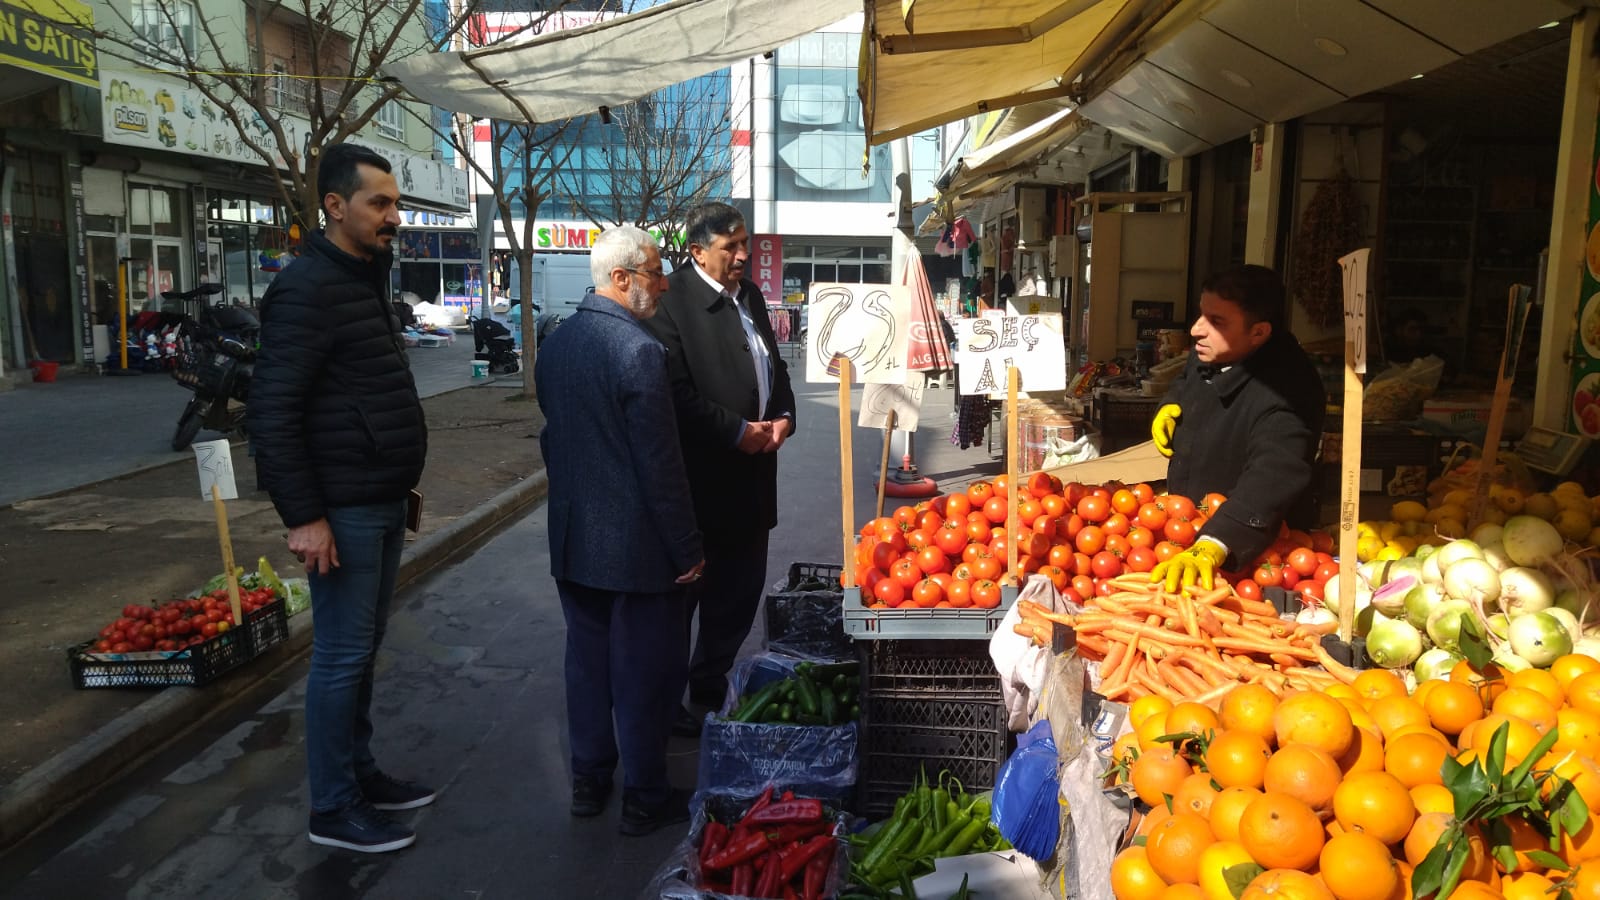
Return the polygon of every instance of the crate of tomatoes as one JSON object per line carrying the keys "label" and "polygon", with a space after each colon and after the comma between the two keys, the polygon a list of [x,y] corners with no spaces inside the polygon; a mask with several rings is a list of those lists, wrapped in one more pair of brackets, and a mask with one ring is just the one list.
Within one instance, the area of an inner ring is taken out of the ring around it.
{"label": "crate of tomatoes", "polygon": [[122,609],[122,616],[102,628],[98,637],[68,648],[69,665],[76,688],[125,687],[159,687],[171,685],[203,685],[287,639],[288,629],[285,599],[270,587],[239,591],[244,624],[234,626],[227,589],[216,590],[198,597],[173,600],[158,604],[129,604]]}

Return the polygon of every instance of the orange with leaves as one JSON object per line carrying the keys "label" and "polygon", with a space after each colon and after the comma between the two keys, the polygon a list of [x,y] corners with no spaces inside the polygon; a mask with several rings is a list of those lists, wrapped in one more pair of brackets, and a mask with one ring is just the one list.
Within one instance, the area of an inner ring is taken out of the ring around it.
{"label": "orange with leaves", "polygon": [[1159,743],[1152,747],[1145,749],[1129,768],[1129,780],[1139,798],[1152,807],[1165,806],[1165,798],[1176,794],[1183,781],[1193,770],[1189,763],[1168,743]]}
{"label": "orange with leaves", "polygon": [[1242,730],[1226,730],[1216,735],[1210,743],[1203,758],[1205,766],[1216,783],[1222,787],[1261,787],[1271,750],[1265,740],[1255,733]]}

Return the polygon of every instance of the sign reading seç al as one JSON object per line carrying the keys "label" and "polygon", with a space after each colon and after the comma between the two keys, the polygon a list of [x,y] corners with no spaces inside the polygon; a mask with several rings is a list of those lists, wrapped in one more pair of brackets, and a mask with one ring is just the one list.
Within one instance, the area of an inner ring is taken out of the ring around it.
{"label": "sign reading se\u00e7 al", "polygon": [[13,65],[74,83],[92,87],[99,87],[99,72],[92,33],[93,15],[88,6],[76,0],[0,0],[0,63]]}
{"label": "sign reading se\u00e7 al", "polygon": [[[243,139],[225,112],[194,88],[175,78],[118,70],[100,72],[102,135],[108,143],[210,157],[251,165],[267,165],[266,160]],[[466,210],[469,201],[466,172],[410,150],[354,137],[350,142],[372,149],[391,163],[403,197]],[[241,103],[233,111],[244,121],[254,143],[274,153],[273,164],[284,166],[278,144],[269,126],[251,106]],[[310,122],[281,111],[277,118],[290,143],[303,158],[309,144]]]}

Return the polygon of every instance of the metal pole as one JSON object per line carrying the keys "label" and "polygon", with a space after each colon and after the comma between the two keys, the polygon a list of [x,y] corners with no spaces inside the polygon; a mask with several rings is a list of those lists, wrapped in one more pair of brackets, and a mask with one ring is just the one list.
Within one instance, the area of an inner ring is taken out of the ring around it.
{"label": "metal pole", "polygon": [[120,368],[124,371],[128,370],[127,331],[127,283],[129,258],[123,258],[118,260],[118,307]]}

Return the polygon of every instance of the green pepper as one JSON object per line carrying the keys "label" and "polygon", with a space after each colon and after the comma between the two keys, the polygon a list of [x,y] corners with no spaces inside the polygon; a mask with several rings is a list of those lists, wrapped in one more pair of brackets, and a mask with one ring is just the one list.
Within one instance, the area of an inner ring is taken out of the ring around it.
{"label": "green pepper", "polygon": [[950,897],[949,900],[969,900],[970,895],[969,888],[969,874],[964,873],[962,881],[957,892]]}
{"label": "green pepper", "polygon": [[936,855],[942,857],[963,855],[972,847],[987,825],[987,820],[974,818]]}
{"label": "green pepper", "polygon": [[915,857],[938,855],[940,850],[950,844],[962,830],[970,824],[971,817],[964,813],[958,812],[950,816],[949,821],[936,833],[928,835],[919,845],[911,855]]}
{"label": "green pepper", "polygon": [[865,856],[861,859],[858,870],[863,877],[881,865],[886,858],[891,848],[897,841],[902,831],[906,830],[910,820],[897,810],[896,817],[891,819],[874,837],[873,842]]}
{"label": "green pepper", "polygon": [[933,790],[931,802],[931,812],[937,829],[942,830],[948,823],[950,819],[947,809],[950,799],[949,791],[942,784]]}
{"label": "green pepper", "polygon": [[773,682],[765,686],[749,698],[733,716],[734,720],[742,722],[750,722],[755,720],[773,701],[779,691],[779,683]]}
{"label": "green pepper", "polygon": [[901,894],[904,900],[918,900],[909,869],[903,869],[899,874],[899,882],[901,890]]}

